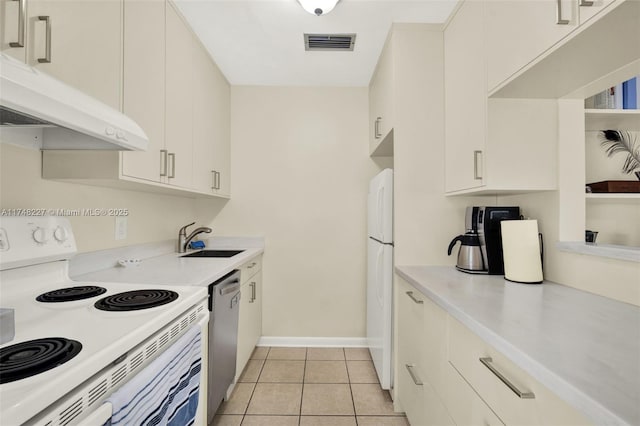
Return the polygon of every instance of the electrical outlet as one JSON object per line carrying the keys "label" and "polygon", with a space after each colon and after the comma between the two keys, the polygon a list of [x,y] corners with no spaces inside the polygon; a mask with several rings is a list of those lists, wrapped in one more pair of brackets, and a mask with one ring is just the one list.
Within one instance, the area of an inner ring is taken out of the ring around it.
{"label": "electrical outlet", "polygon": [[118,240],[123,240],[127,238],[127,217],[125,216],[116,216],[115,219],[115,239]]}

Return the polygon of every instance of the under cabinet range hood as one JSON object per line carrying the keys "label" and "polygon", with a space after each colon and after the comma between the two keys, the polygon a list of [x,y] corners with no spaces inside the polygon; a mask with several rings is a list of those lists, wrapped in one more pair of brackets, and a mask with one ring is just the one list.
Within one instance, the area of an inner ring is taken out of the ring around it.
{"label": "under cabinet range hood", "polygon": [[134,150],[143,151],[147,149],[148,139],[143,130],[131,119],[113,108],[50,76],[0,52],[0,141],[36,147],[45,150]]}

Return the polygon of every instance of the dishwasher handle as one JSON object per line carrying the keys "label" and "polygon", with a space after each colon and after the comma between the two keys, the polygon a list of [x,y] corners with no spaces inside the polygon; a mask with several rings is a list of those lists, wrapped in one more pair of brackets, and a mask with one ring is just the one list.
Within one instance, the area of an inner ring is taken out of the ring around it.
{"label": "dishwasher handle", "polygon": [[235,280],[220,286],[215,286],[218,287],[218,291],[220,295],[225,295],[239,290],[240,288],[240,284],[239,280]]}

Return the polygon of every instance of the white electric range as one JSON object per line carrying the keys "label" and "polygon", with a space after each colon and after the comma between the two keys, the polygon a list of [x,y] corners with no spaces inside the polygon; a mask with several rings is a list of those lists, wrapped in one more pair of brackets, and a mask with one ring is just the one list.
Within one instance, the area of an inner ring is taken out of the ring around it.
{"label": "white electric range", "polygon": [[[161,286],[115,283],[83,283],[70,280],[68,276],[68,259],[76,253],[75,241],[68,220],[58,217],[1,217],[0,222],[0,308],[13,310],[14,321],[9,325],[10,316],[2,316],[2,343],[0,347],[0,424],[4,426],[38,425],[99,424],[108,416],[92,418],[98,410],[110,416],[104,400],[165,350],[193,325],[200,325],[205,339],[208,316],[206,289],[186,286]],[[201,387],[201,402],[206,400],[206,379]],[[206,348],[201,362],[206,367]]]}

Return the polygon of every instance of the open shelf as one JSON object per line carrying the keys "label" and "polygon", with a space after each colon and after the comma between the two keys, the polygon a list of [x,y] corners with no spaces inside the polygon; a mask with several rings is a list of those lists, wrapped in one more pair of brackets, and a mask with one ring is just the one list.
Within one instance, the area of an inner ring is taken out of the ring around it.
{"label": "open shelf", "polygon": [[640,263],[640,247],[635,247],[615,245],[594,243],[560,241],[556,245],[560,251],[603,257]]}
{"label": "open shelf", "polygon": [[635,201],[640,202],[640,193],[586,193],[585,197],[587,201],[608,200],[613,200],[628,201],[633,202]]}
{"label": "open shelf", "polygon": [[618,130],[640,131],[640,110],[636,109],[632,110],[616,109],[587,109],[585,112],[585,131]]}

